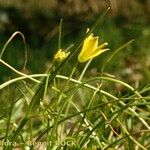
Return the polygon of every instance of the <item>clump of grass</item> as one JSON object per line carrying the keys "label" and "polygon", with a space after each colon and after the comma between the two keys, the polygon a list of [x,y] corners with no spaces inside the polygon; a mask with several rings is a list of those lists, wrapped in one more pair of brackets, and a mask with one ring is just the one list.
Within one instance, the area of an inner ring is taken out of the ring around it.
{"label": "clump of grass", "polygon": [[[84,39],[90,36],[92,32],[100,22],[107,12],[105,12],[97,21],[79,44],[75,45],[74,49],[71,44],[66,50],[61,50],[61,30],[62,22],[61,20],[59,31],[58,53],[55,55],[54,59],[45,73],[41,74],[34,74],[28,75],[15,69],[15,68],[2,59],[2,57],[9,43],[16,34],[22,35],[25,44],[24,36],[20,32],[16,32],[5,45],[0,54],[0,62],[18,76],[8,80],[0,85],[0,147],[3,149],[45,149],[61,150],[60,149],[68,150],[73,149],[101,149],[105,150],[110,148],[113,149],[149,149],[150,145],[150,125],[149,127],[150,106],[149,99],[150,85],[148,84],[142,87],[136,89],[127,83],[105,73],[105,67],[111,63],[111,59],[122,49],[132,43],[132,40],[122,46],[116,50],[110,55],[108,60],[103,64],[101,75],[87,77],[85,74],[92,60],[87,61],[81,73],[77,76],[75,75],[79,64],[78,60],[76,61],[74,66],[68,74],[70,75],[65,77],[65,73],[61,71],[74,55],[76,55],[81,46],[85,41]],[[114,89],[108,91],[105,85],[113,87],[114,84],[118,84],[125,88],[126,93],[124,94],[119,91],[113,93]],[[26,60],[25,62],[24,68],[26,65]]]}

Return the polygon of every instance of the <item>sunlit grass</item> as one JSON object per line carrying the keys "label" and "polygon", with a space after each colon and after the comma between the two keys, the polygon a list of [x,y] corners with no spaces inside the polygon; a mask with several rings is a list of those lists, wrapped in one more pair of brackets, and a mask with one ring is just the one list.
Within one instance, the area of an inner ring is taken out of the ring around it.
{"label": "sunlit grass", "polygon": [[[107,10],[95,23],[87,35],[81,40],[79,44],[70,45],[57,56],[57,59],[52,60],[46,71],[40,74],[26,74],[18,70],[4,60],[2,56],[4,52],[7,53],[6,49],[11,40],[14,35],[19,34],[23,37],[24,44],[25,42],[24,36],[19,32],[15,32],[5,45],[0,54],[0,63],[15,74],[15,77],[8,80],[0,85],[0,148],[8,150],[13,149],[29,149],[68,150],[72,149],[76,150],[85,149],[100,149],[105,150],[109,148],[124,150],[141,149],[146,150],[150,148],[150,118],[150,95],[150,86],[148,83],[143,86],[135,88],[126,82],[121,80],[116,76],[111,75],[105,72],[105,69],[109,63],[113,63],[114,56],[123,49],[127,48],[134,41],[132,40],[122,45],[106,57],[110,58],[103,65],[100,73],[95,76],[86,74],[91,63],[94,59],[90,60],[84,64],[83,69],[80,73],[76,73],[80,64],[79,63],[77,57],[73,67],[68,69],[66,65],[72,58],[79,54],[81,47],[88,35],[92,33],[101,20],[105,15]],[[58,50],[61,50],[61,31],[62,21],[60,24]],[[123,93],[120,89],[115,88],[116,84],[121,86],[124,90]],[[25,54],[25,58],[24,69],[26,66],[27,59]],[[107,52],[104,55],[96,56],[101,58],[106,56]],[[70,75],[66,77],[64,70]]]}

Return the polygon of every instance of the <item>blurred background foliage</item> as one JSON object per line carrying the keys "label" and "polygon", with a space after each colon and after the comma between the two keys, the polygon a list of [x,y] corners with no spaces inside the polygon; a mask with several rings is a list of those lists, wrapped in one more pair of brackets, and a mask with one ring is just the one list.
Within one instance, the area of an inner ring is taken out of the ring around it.
{"label": "blurred background foliage", "polygon": [[[86,31],[86,28],[90,27],[103,12],[110,6],[111,10],[94,32],[95,34],[100,36],[100,40],[108,42],[111,51],[96,58],[91,65],[91,70],[87,73],[96,75],[100,73],[101,68],[104,63],[112,53],[116,49],[132,39],[136,40],[129,46],[118,53],[108,65],[105,71],[118,76],[134,84],[138,84],[142,81],[147,82],[150,78],[150,47],[149,43],[150,35],[150,25],[149,27],[150,19],[150,0],[75,0],[4,0],[0,0],[0,47],[2,48],[13,32],[20,31],[25,35],[28,53],[28,61],[26,73],[36,73],[43,72],[51,61],[55,52],[56,52],[58,43],[58,28],[61,17],[63,18],[62,41],[62,48],[66,48],[73,43],[75,44],[81,40]],[[24,47],[23,43],[19,37],[16,37],[9,45],[3,57],[4,60],[21,71],[24,61]],[[8,79],[10,72],[9,70],[0,64],[0,81]],[[68,71],[75,62],[72,59],[72,64],[67,64],[65,69],[63,68],[65,74],[70,71],[65,72],[66,67]],[[79,72],[85,66],[80,63]]]}

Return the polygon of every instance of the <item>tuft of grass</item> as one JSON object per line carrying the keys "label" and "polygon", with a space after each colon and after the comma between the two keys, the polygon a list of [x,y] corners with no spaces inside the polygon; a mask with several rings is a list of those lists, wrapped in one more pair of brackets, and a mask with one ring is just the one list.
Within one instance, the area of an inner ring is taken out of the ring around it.
{"label": "tuft of grass", "polygon": [[[131,41],[121,46],[109,56],[109,59],[104,64],[102,68],[102,73],[95,76],[87,76],[86,73],[87,72],[92,60],[90,60],[83,66],[83,70],[79,74],[78,69],[80,65],[77,59],[72,69],[68,69],[66,64],[70,61],[72,57],[77,55],[77,54],[87,34],[79,43],[74,46],[74,50],[69,49],[73,47],[68,45],[67,51],[70,50],[70,55],[64,60],[62,62],[52,61],[45,73],[37,74],[27,74],[20,71],[15,68],[2,59],[2,56],[6,49],[12,38],[6,43],[0,54],[0,63],[13,72],[16,76],[8,80],[0,85],[0,148],[5,150],[18,149],[44,149],[61,150],[100,149],[104,150],[111,149],[139,149],[146,150],[150,148],[150,101],[150,84],[145,84],[145,86],[139,86],[135,88],[126,82],[105,72],[105,69],[109,63],[114,63],[110,60],[121,50],[133,42]],[[93,31],[104,17],[109,8],[96,22],[88,33],[89,34]],[[58,48],[59,50],[61,47],[61,33],[62,21],[60,22]],[[114,90],[115,85],[120,85],[124,90],[124,92],[116,88]],[[18,33],[24,37],[21,32],[15,32],[12,37]],[[68,76],[66,76],[64,70],[67,72]],[[26,40],[23,37],[24,45]],[[25,65],[27,61],[25,58]]]}

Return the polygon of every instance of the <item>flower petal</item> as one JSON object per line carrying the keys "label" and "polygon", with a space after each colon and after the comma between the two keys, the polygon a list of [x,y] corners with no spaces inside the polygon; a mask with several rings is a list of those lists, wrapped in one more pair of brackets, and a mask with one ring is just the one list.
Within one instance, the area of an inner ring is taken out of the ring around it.
{"label": "flower petal", "polygon": [[97,49],[98,43],[98,37],[94,37],[88,36],[90,37],[86,38],[83,44],[83,47],[81,51],[83,51],[84,53],[84,51],[88,52],[88,50],[93,51],[96,47]]}
{"label": "flower petal", "polygon": [[93,54],[89,57],[89,59],[93,58],[105,52],[106,51],[110,50],[109,49],[105,49],[97,48]]}
{"label": "flower petal", "polygon": [[110,49],[106,48],[108,49],[105,48],[104,50],[104,46],[105,47],[109,44],[106,42],[102,44],[101,45],[94,49],[95,50],[91,52],[91,54],[89,58],[90,59],[99,55],[108,50]]}
{"label": "flower petal", "polygon": [[54,56],[54,59],[59,62],[63,61],[69,54],[70,53],[67,53],[61,49],[60,48]]}
{"label": "flower petal", "polygon": [[86,38],[83,44],[82,50],[81,51],[79,55],[78,54],[78,59],[81,63],[82,62],[86,61],[95,50],[97,48],[98,42],[98,37],[93,37],[93,35],[90,35],[90,36]]}
{"label": "flower petal", "polygon": [[97,47],[100,49],[102,49],[108,45],[108,43],[106,42]]}

